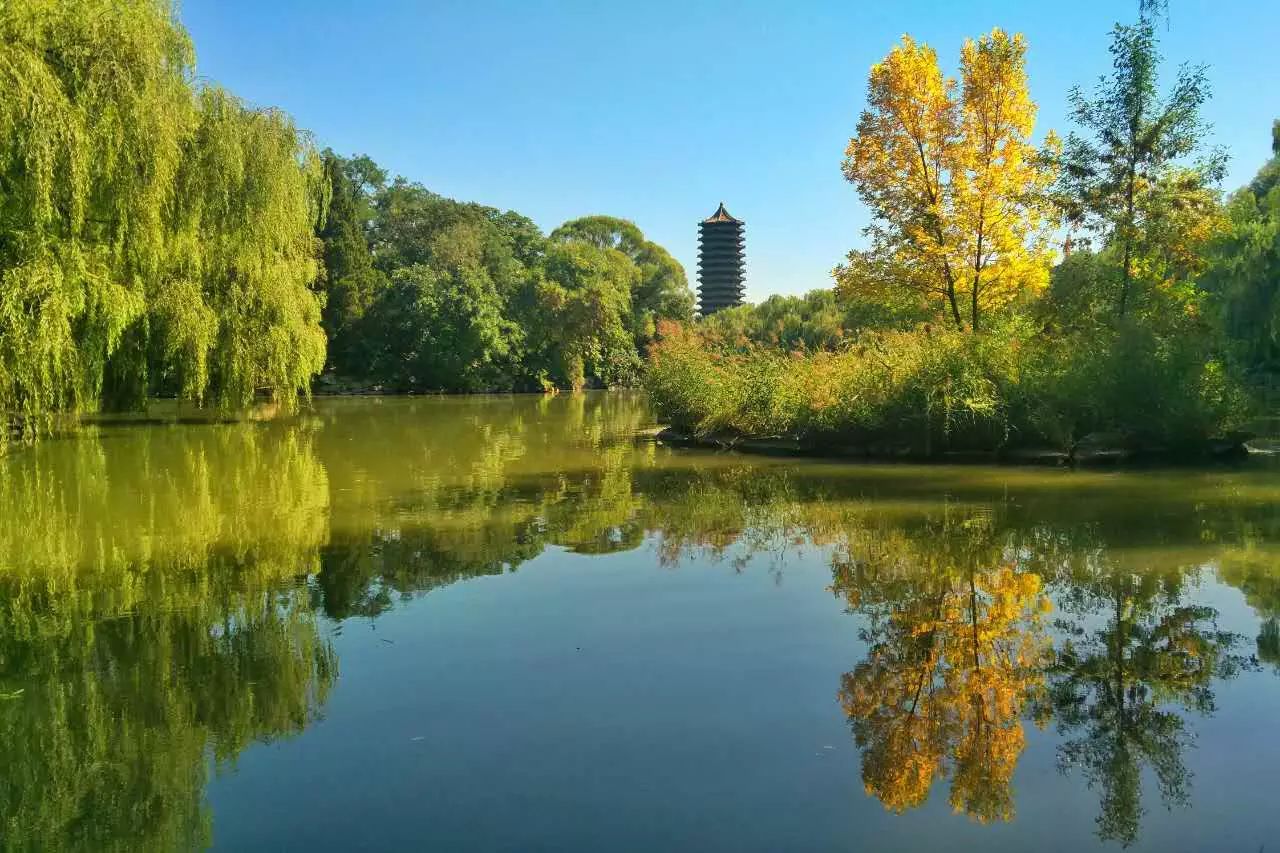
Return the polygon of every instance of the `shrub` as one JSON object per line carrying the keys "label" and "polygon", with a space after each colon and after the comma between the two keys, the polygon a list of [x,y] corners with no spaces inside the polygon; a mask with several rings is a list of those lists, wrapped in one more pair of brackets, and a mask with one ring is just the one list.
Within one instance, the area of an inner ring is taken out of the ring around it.
{"label": "shrub", "polygon": [[1193,334],[1161,335],[1136,325],[1051,336],[1027,317],[1011,317],[982,335],[925,326],[909,331],[865,332],[837,352],[785,353],[768,347],[727,345],[675,323],[663,327],[651,353],[645,382],[659,417],[681,430],[699,435],[789,436],[828,444],[863,444],[909,449],[915,453],[1046,445],[1067,449],[1091,432],[1117,432],[1134,442],[1173,448],[1197,444],[1226,428],[1245,407],[1238,389],[1202,339]]}

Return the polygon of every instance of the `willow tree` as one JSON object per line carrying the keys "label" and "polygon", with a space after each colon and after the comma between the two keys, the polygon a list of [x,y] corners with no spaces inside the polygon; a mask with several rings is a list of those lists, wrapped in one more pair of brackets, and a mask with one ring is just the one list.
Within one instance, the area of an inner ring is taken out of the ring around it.
{"label": "willow tree", "polygon": [[220,88],[210,87],[198,93],[199,121],[177,178],[178,194],[169,268],[154,294],[151,308],[165,367],[179,377],[182,396],[233,406],[250,402],[256,389],[268,389],[285,402],[308,390],[310,378],[324,368],[325,338],[320,325],[320,297],[313,288],[319,276],[319,243],[313,232],[323,213],[327,196],[320,158],[310,140],[281,111],[253,109]]}
{"label": "willow tree", "polygon": [[96,404],[105,364],[127,327],[144,313],[146,289],[164,265],[167,253],[166,218],[194,115],[190,84],[193,49],[166,0],[20,0],[0,4],[0,408],[26,421],[50,410]]}
{"label": "willow tree", "polygon": [[49,412],[108,404],[136,406],[158,388],[225,404],[244,404],[258,387],[286,394],[305,389],[324,359],[318,297],[310,289],[318,274],[317,247],[312,233],[325,199],[316,156],[309,141],[279,112],[250,109],[220,89],[193,86],[193,47],[168,0],[15,0],[0,4],[0,412],[24,431]]}
{"label": "willow tree", "polygon": [[[1041,290],[1047,283],[1050,257],[1046,249],[1046,190],[1052,176],[1052,165],[1030,142],[1037,108],[1029,97],[1025,66],[1026,40],[998,29],[963,45],[960,83],[941,74],[935,50],[906,36],[870,71],[868,105],[846,150],[843,171],[872,212],[873,221],[864,231],[872,243],[868,250],[850,252],[848,262],[835,270],[839,290],[845,297],[912,308],[928,307],[949,318],[958,327],[978,328],[984,313],[1002,308],[1025,293]],[[1050,133],[1048,148],[1057,146]]]}

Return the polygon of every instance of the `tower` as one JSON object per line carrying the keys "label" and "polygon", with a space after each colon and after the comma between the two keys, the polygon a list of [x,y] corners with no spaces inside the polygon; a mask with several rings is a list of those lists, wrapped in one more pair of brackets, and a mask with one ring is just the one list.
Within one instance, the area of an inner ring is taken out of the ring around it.
{"label": "tower", "polygon": [[744,273],[744,223],[729,214],[721,202],[716,212],[699,223],[699,288],[700,314],[707,316],[721,309],[742,304]]}

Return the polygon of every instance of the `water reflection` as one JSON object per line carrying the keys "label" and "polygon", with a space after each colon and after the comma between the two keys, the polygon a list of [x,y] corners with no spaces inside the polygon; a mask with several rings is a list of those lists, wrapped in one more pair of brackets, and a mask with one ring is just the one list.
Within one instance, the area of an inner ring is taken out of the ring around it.
{"label": "water reflection", "polygon": [[[52,443],[10,460],[0,481],[0,756],[0,818],[5,850],[179,850],[208,846],[212,821],[203,799],[209,759],[225,767],[249,744],[301,732],[319,711],[336,673],[336,660],[296,579],[315,570],[314,554],[325,533],[326,482],[304,435],[227,430],[186,434],[146,432],[113,446],[96,439]],[[254,509],[272,506],[269,518]]]}
{"label": "water reflection", "polygon": [[1102,561],[1093,571],[1073,576],[1065,596],[1070,617],[1058,623],[1063,636],[1047,674],[1052,684],[1045,707],[1067,740],[1059,747],[1060,766],[1066,772],[1079,772],[1101,798],[1096,830],[1100,838],[1130,844],[1138,837],[1141,802],[1142,767],[1149,767],[1155,776],[1162,802],[1168,807],[1188,805],[1190,779],[1182,756],[1193,740],[1185,715],[1213,713],[1215,681],[1232,678],[1252,661],[1234,651],[1242,638],[1216,629],[1217,610],[1187,601],[1180,588],[1184,578],[1130,572]]}
{"label": "water reflection", "polygon": [[1024,706],[1043,694],[1050,646],[1042,618],[1052,607],[1039,577],[1000,555],[989,517],[946,510],[936,524],[925,524],[913,538],[898,535],[878,541],[874,531],[851,537],[833,563],[834,592],[866,620],[862,638],[870,646],[865,659],[843,677],[839,697],[862,753],[862,775],[866,789],[896,813],[923,804],[936,777],[950,776],[950,805],[980,822],[1014,818],[1012,777],[1025,742],[1022,719]]}
{"label": "water reflection", "polygon": [[[200,427],[112,427],[31,448],[0,461],[0,821],[6,848],[180,850],[209,844],[212,819],[203,797],[210,770],[230,766],[249,745],[298,734],[322,713],[339,665],[328,632],[332,621],[378,618],[404,601],[465,579],[513,572],[553,546],[588,555],[650,549],[655,565],[697,571],[725,559],[745,571],[762,557],[783,571],[790,552],[820,553],[830,566],[830,589],[863,647],[834,687],[858,751],[864,790],[903,820],[942,786],[952,809],[978,823],[1014,821],[1017,811],[1016,771],[1034,725],[1053,737],[1060,771],[1097,792],[1097,837],[1128,846],[1140,837],[1145,802],[1181,808],[1195,802],[1185,756],[1222,683],[1264,663],[1280,674],[1280,485],[1271,471],[1157,472],[1127,476],[991,469],[830,466],[668,450],[633,438],[650,420],[642,399],[620,394],[553,398],[324,401],[312,415],[286,423]],[[1219,630],[1217,612],[1197,592],[1202,577],[1236,588],[1258,617],[1255,637]],[[1142,794],[1144,777],[1155,780],[1155,799]]]}

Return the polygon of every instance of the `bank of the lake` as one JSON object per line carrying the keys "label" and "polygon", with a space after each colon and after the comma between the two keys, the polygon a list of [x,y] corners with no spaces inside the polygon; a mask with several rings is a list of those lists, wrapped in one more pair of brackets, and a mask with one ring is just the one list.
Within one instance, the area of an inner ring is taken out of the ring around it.
{"label": "bank of the lake", "polygon": [[1242,462],[1252,456],[1270,457],[1280,453],[1276,438],[1244,431],[1207,441],[1195,447],[1170,448],[1133,443],[1126,435],[1114,433],[1092,434],[1065,450],[1048,447],[1020,447],[983,450],[945,450],[929,453],[908,442],[883,441],[864,445],[789,436],[754,436],[728,432],[704,434],[686,433],[669,426],[661,426],[642,431],[641,438],[672,446],[772,456],[872,462],[912,462],[923,463],[1102,467],[1120,465],[1212,465]]}
{"label": "bank of the lake", "polygon": [[929,328],[864,333],[834,349],[790,350],[724,339],[712,325],[692,329],[669,325],[651,352],[644,383],[669,442],[759,452],[851,458],[1095,464],[1122,462],[1203,462],[1240,457],[1249,453],[1250,425],[1265,408],[1260,397],[1199,340],[1175,340],[1134,324],[1048,338],[1023,319],[1013,320],[987,333]]}

